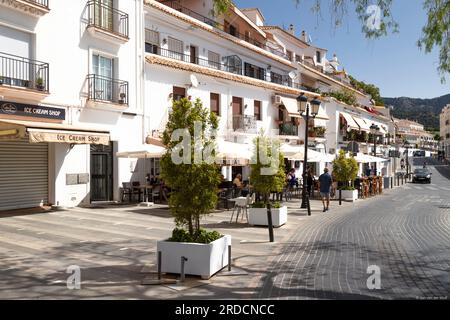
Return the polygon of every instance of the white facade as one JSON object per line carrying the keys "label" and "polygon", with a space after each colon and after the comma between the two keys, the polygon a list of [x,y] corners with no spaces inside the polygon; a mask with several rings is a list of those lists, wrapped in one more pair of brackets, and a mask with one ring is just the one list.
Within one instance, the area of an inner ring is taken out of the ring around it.
{"label": "white facade", "polygon": [[448,158],[450,157],[450,105],[446,105],[443,109],[440,115],[440,135],[442,140],[441,141],[441,150],[444,151],[445,157]]}

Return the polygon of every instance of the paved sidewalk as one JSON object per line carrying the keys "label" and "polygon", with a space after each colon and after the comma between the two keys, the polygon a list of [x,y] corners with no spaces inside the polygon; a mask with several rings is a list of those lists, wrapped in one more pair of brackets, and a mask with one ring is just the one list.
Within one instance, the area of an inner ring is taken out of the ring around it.
{"label": "paved sidewalk", "polygon": [[[184,298],[203,299],[214,298],[249,299],[255,297],[268,274],[272,262],[281,257],[282,249],[306,222],[322,216],[337,216],[353,210],[362,204],[374,199],[362,200],[354,204],[345,202],[340,206],[333,200],[330,212],[323,213],[321,201],[311,200],[312,217],[308,217],[305,209],[299,209],[300,199],[288,201],[288,224],[275,230],[275,243],[269,243],[268,229],[263,227],[252,227],[245,223],[229,223],[231,211],[217,211],[202,221],[203,227],[232,235],[233,268],[231,273],[225,269],[207,281],[189,277],[185,287],[142,285],[142,281],[155,276],[156,266],[156,241],[169,237],[174,226],[173,220],[168,209],[157,205],[151,208],[135,206],[101,206],[30,214],[26,212],[0,216],[0,298],[7,299],[31,298],[36,299],[110,298],[129,299],[141,298],[156,299]],[[71,264],[81,267],[82,290],[70,290],[66,288],[67,269]]]}

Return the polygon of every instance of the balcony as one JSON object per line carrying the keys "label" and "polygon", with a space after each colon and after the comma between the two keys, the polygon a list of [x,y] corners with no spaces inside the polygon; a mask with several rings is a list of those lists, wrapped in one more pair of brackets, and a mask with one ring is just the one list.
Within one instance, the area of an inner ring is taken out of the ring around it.
{"label": "balcony", "polygon": [[279,135],[282,136],[294,136],[298,137],[298,126],[292,123],[283,123],[279,125]]}
{"label": "balcony", "polygon": [[20,96],[24,98],[42,98],[49,93],[49,64],[35,60],[0,52],[0,94],[6,96],[11,97]]}
{"label": "balcony", "polygon": [[189,16],[193,18],[225,32],[237,38],[245,41],[255,46],[265,50],[283,58],[288,59],[287,55],[283,51],[272,48],[249,36],[238,32],[233,28],[229,26],[225,26],[210,18],[204,16],[183,6],[177,1],[161,1],[161,3],[169,7]]}
{"label": "balcony", "polygon": [[123,109],[128,107],[128,82],[101,76],[93,74],[87,75],[88,97],[88,105],[97,107],[98,106],[104,106],[113,107],[119,109]]}
{"label": "balcony", "polygon": [[92,0],[87,2],[85,9],[85,13],[87,16],[87,24],[86,28],[94,37],[111,42],[126,43],[129,39],[129,23],[128,14],[102,3],[97,0]]}
{"label": "balcony", "polygon": [[257,133],[257,127],[256,120],[255,116],[245,115],[233,115],[233,130],[246,133],[255,134]]}
{"label": "balcony", "polygon": [[0,1],[0,5],[6,6],[11,8],[36,17],[39,17],[44,15],[50,11],[48,4],[48,0],[11,0],[7,1],[4,0]]}

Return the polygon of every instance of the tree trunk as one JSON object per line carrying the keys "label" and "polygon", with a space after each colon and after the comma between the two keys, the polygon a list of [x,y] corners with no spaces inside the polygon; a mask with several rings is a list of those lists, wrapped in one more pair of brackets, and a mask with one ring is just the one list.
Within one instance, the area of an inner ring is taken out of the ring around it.
{"label": "tree trunk", "polygon": [[188,224],[189,233],[192,237],[194,233],[193,226],[192,217],[189,217]]}

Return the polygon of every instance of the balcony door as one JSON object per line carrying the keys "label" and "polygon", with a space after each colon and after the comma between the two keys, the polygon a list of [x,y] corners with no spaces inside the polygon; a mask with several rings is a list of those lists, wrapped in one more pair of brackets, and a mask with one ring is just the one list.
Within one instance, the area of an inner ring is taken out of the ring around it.
{"label": "balcony door", "polygon": [[113,0],[95,0],[95,25],[110,31],[113,31]]}
{"label": "balcony door", "polygon": [[113,74],[113,59],[111,58],[96,54],[94,54],[93,59],[93,71],[95,75],[95,84],[94,82],[95,90],[94,88],[95,99],[100,100],[113,101],[113,80],[112,82]]}

